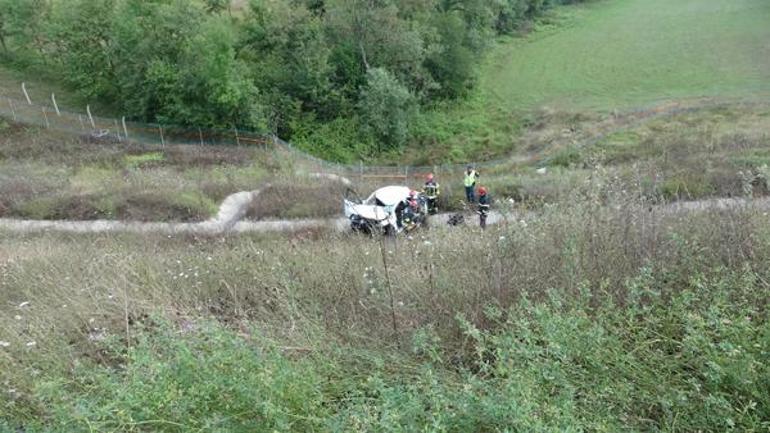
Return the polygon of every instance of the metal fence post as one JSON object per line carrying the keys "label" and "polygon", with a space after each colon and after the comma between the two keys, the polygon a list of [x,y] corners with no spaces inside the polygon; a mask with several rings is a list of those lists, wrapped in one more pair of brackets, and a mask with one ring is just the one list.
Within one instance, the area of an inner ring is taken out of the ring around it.
{"label": "metal fence post", "polygon": [[90,105],[87,105],[87,112],[90,122],[92,129],[96,129],[95,123],[90,109]]}
{"label": "metal fence post", "polygon": [[51,96],[51,97],[53,105],[55,109],[57,116],[61,116],[60,109],[59,111],[58,105],[55,98],[55,94],[53,92]]}
{"label": "metal fence post", "polygon": [[24,81],[22,84],[22,89],[26,99],[29,105],[32,105],[32,102],[30,98],[26,89],[26,85]]}

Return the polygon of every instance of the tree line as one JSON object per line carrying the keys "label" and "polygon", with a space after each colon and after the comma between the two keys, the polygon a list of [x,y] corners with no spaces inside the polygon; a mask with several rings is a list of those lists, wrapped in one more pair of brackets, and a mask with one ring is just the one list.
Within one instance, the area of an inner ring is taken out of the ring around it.
{"label": "tree line", "polygon": [[421,110],[440,102],[464,97],[473,86],[478,63],[489,44],[499,35],[514,33],[551,6],[582,0],[252,0],[234,11],[229,0],[0,0],[0,48],[5,59],[50,70],[85,97],[107,101],[131,118],[142,121],[221,128],[239,127],[273,132],[285,138],[305,143],[318,154],[339,160],[401,148],[410,138],[410,125]]}

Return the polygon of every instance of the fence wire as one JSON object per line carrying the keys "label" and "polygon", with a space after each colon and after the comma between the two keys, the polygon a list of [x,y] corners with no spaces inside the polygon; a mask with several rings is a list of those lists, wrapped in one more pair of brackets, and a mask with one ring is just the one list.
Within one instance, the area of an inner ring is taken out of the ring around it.
{"label": "fence wire", "polygon": [[[471,162],[467,164],[445,164],[422,166],[405,165],[395,166],[375,166],[362,164],[340,164],[317,158],[271,134],[235,129],[228,130],[142,123],[93,115],[89,107],[84,114],[59,110],[57,106],[41,105],[0,95],[0,116],[15,122],[66,133],[105,143],[135,143],[160,147],[177,145],[200,146],[243,146],[271,148],[280,152],[303,169],[331,173],[355,179],[374,181],[384,183],[420,183],[429,172],[447,180],[460,178],[468,164],[481,171],[496,171],[499,175],[511,171],[518,163],[532,161],[547,165],[547,156],[533,155],[526,159],[510,157],[481,162]],[[766,106],[770,99],[764,95],[755,99],[728,102],[708,101],[688,106],[671,103],[627,111],[619,115],[610,116],[603,129],[597,130],[594,135],[581,141],[573,141],[570,145],[579,148],[588,147],[605,139],[612,134],[633,128],[652,118],[666,117],[725,106],[742,107]]]}

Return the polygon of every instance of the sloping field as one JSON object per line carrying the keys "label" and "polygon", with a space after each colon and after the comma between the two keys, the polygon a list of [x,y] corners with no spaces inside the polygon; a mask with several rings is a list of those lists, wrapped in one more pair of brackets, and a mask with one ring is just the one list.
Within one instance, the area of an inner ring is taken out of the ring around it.
{"label": "sloping field", "polygon": [[621,109],[646,105],[666,100],[705,97],[747,97],[770,93],[770,2],[762,0],[607,0],[566,9],[558,26],[536,32],[528,38],[514,40],[498,47],[482,76],[483,90],[496,102],[507,109],[528,109],[545,105],[570,109]]}

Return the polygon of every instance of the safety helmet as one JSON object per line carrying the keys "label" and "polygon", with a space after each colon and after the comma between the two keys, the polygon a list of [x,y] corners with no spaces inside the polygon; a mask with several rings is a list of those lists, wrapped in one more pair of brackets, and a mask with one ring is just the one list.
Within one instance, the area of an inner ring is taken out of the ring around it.
{"label": "safety helmet", "polygon": [[429,173],[427,176],[427,181],[432,181],[434,179],[434,175],[433,173]]}
{"label": "safety helmet", "polygon": [[482,186],[483,187],[479,187],[479,191],[478,189],[479,195],[483,196],[487,194],[487,190],[486,188]]}

